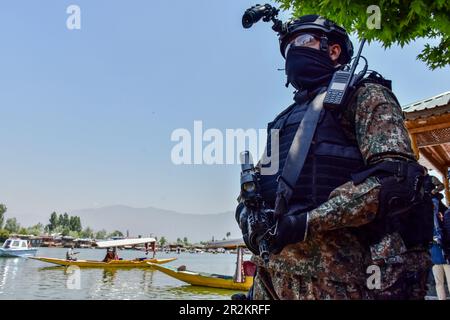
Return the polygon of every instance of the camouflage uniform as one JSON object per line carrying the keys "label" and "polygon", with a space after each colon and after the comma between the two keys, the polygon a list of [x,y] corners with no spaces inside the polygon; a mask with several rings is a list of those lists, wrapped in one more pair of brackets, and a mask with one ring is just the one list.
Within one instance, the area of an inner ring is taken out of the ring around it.
{"label": "camouflage uniform", "polygon": [[[362,184],[354,185],[351,181],[335,189],[330,195],[328,201],[308,213],[308,227],[306,241],[286,246],[279,255],[271,256],[270,263],[266,267],[258,256],[251,259],[258,265],[258,275],[256,276],[253,295],[254,299],[270,299],[271,296],[261,281],[262,276],[269,278],[279,299],[423,299],[425,291],[426,272],[431,263],[427,248],[420,247],[407,250],[399,234],[395,233],[386,235],[378,244],[370,246],[364,245],[354,230],[374,220],[378,210],[378,198],[381,186],[376,177],[369,177]],[[408,133],[404,124],[403,113],[392,92],[383,86],[375,84],[363,84],[355,93],[343,113],[341,125],[347,136],[357,142],[365,163],[369,164],[394,159],[415,159]],[[368,278],[367,267],[374,264],[379,266],[381,271],[381,289],[370,290],[366,284]]]}

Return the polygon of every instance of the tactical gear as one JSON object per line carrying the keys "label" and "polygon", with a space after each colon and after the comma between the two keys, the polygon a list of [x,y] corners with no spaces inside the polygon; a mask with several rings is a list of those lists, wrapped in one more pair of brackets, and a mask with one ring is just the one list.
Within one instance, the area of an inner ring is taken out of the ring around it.
{"label": "tactical gear", "polygon": [[290,41],[290,42],[287,46],[284,53],[284,56],[287,57],[287,54],[290,49],[296,47],[311,47],[316,41],[320,41],[320,36],[317,35],[310,32],[308,33],[300,33]]}
{"label": "tactical gear", "polygon": [[321,35],[321,51],[328,51],[328,42],[334,42],[340,45],[342,50],[338,62],[342,64],[347,64],[353,55],[353,46],[345,29],[337,25],[333,22],[325,18],[318,15],[306,15],[294,20],[290,21],[285,24],[284,29],[279,38],[280,44],[280,51],[284,58],[286,58],[286,48],[296,36],[299,32],[313,32]]}
{"label": "tactical gear", "polygon": [[280,253],[285,246],[291,244],[297,243],[305,240],[307,232],[307,213],[302,213],[296,214],[294,211],[292,214],[288,214],[282,217],[278,221],[276,231],[277,231],[274,237],[270,250],[271,254],[276,254]]}
{"label": "tactical gear", "polygon": [[335,70],[335,66],[328,53],[312,48],[298,46],[300,47],[292,47],[287,54],[285,67],[288,83],[292,84],[295,89],[300,90],[305,89],[308,90],[315,89],[321,86],[327,86],[329,83]]}
{"label": "tactical gear", "polygon": [[[327,200],[330,194],[334,189],[350,180],[350,175],[364,165],[357,142],[349,140],[343,131],[339,121],[342,113],[338,110],[330,110],[322,109],[317,126],[302,170],[293,189],[292,197],[287,205],[301,204],[304,211],[312,210]],[[275,201],[278,189],[278,176],[280,176],[285,165],[288,154],[298,128],[304,117],[310,102],[310,97],[301,92],[296,95],[296,103],[283,112],[272,122],[268,126],[267,151],[271,153],[271,129],[279,129],[279,171],[273,175],[262,175],[260,181],[262,197],[271,208],[275,207]]]}
{"label": "tactical gear", "polygon": [[252,161],[250,152],[245,151],[241,153],[241,192],[240,197],[244,206],[238,206],[236,213],[236,219],[239,219],[240,226],[243,231],[244,240],[246,244],[252,252],[261,256],[267,264],[269,260],[269,249],[271,237],[270,229],[274,226],[273,218],[273,214],[272,210],[267,208],[265,203],[261,197],[259,183],[259,174],[255,168]]}
{"label": "tactical gear", "polygon": [[382,185],[379,198],[378,212],[374,221],[365,226],[360,228],[361,235],[366,240],[369,245],[377,243],[382,239],[384,235],[395,232],[399,233],[407,248],[412,248],[419,245],[427,246],[432,241],[433,233],[433,205],[430,195],[424,192],[425,168],[416,162],[398,161],[391,161],[387,160],[376,164],[361,172],[352,175],[352,179],[355,184],[359,184],[369,176],[373,176],[377,177]]}
{"label": "tactical gear", "polygon": [[248,212],[246,207],[243,202],[240,202],[236,208],[235,213],[235,218],[241,230],[243,237],[244,243],[245,243],[247,247],[251,252],[256,254],[256,249],[252,248],[249,242],[248,241],[248,226],[247,222],[248,216]]}

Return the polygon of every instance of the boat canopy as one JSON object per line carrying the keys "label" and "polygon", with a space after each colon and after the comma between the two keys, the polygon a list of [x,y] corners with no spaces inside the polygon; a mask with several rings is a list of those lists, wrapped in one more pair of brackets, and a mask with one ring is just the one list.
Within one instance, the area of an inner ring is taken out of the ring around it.
{"label": "boat canopy", "polygon": [[216,241],[207,243],[206,248],[211,249],[223,248],[228,249],[235,249],[238,247],[246,247],[246,246],[242,238],[238,238],[240,239],[233,239],[220,241]]}
{"label": "boat canopy", "polygon": [[117,247],[128,246],[150,243],[156,242],[155,238],[138,238],[134,239],[127,239],[115,240],[99,241],[94,243],[93,245],[99,248]]}

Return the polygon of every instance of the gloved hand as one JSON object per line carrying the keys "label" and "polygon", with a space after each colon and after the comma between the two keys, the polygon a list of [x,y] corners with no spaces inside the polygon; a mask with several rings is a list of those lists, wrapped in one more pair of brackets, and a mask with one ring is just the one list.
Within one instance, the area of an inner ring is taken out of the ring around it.
{"label": "gloved hand", "polygon": [[240,202],[238,205],[235,212],[235,218],[243,234],[248,232],[247,227],[248,229],[247,222],[248,214],[248,210],[244,204],[244,203]]}
{"label": "gloved hand", "polygon": [[248,236],[249,238],[248,231],[248,222],[247,224],[248,216],[248,208],[241,201],[237,207],[235,213],[235,218],[241,230],[244,242],[249,250],[253,253],[257,255],[259,255],[259,253],[257,249],[252,247],[249,241]]}
{"label": "gloved hand", "polygon": [[279,254],[283,249],[286,245],[297,243],[305,240],[307,229],[307,213],[302,213],[300,214],[294,214],[282,216],[278,221],[277,231],[272,242],[270,249],[271,254]]}

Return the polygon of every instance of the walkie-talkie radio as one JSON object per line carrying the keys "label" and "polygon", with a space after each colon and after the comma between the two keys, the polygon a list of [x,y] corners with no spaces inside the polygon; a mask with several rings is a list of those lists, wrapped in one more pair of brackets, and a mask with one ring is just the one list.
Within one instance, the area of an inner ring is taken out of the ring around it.
{"label": "walkie-talkie radio", "polygon": [[[331,108],[336,108],[342,105],[345,101],[349,92],[357,81],[355,81],[354,76],[355,71],[360,59],[362,50],[366,39],[362,39],[358,52],[351,67],[346,69],[336,71],[330,83],[323,103],[324,107]],[[366,66],[367,69],[367,63]]]}

